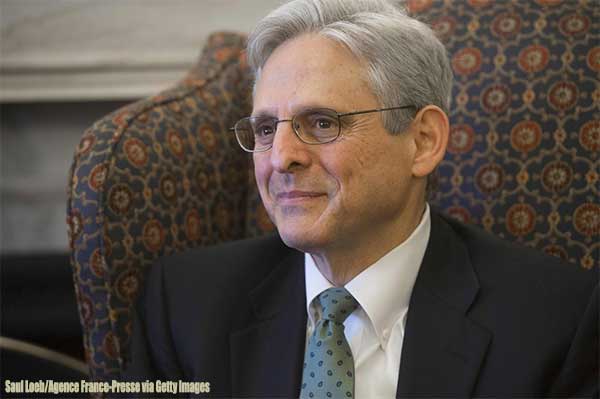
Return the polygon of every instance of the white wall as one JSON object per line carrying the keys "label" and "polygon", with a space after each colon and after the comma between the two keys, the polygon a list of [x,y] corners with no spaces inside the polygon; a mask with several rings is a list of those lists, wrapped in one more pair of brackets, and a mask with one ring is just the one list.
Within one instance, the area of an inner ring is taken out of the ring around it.
{"label": "white wall", "polygon": [[192,65],[209,34],[217,30],[249,31],[255,23],[271,9],[280,4],[282,0],[0,0],[0,101],[8,101],[121,99],[145,96],[155,93],[179,77]]}

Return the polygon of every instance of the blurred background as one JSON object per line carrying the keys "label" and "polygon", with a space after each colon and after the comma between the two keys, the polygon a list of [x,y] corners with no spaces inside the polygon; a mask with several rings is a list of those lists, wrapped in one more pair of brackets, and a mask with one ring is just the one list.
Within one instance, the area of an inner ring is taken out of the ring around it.
{"label": "blurred background", "polygon": [[[4,348],[8,338],[31,343],[83,360],[82,339],[69,262],[67,229],[65,220],[67,176],[74,152],[84,130],[100,117],[130,102],[155,94],[177,82],[194,63],[210,32],[225,30],[248,32],[257,21],[282,1],[272,0],[0,0],[0,194],[1,332]],[[2,350],[3,379],[20,372],[8,366],[16,361],[7,350]],[[26,378],[35,378],[34,370],[28,369]]]}

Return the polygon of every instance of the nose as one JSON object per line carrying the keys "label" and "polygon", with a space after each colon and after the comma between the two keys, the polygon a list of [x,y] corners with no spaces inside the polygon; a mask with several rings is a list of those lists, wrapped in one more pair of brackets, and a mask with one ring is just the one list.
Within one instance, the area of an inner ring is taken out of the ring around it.
{"label": "nose", "polygon": [[302,142],[293,130],[291,120],[279,121],[274,137],[273,144],[270,152],[272,167],[277,171],[281,173],[287,173],[307,167],[310,163],[310,155],[307,146],[309,145]]}

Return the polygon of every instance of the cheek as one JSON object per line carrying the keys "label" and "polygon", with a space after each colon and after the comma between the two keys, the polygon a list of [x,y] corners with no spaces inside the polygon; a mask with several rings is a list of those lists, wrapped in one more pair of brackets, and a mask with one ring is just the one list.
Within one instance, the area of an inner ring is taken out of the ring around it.
{"label": "cheek", "polygon": [[341,193],[340,200],[340,205],[345,208],[350,208],[357,202],[362,203],[369,199],[375,199],[379,196],[394,190],[395,187],[405,184],[405,174],[400,168],[404,167],[406,155],[404,150],[395,143],[384,140],[377,142],[366,139],[355,138],[347,139],[346,145],[335,152],[344,156],[338,155],[336,159],[339,162],[330,162],[325,165],[337,182]]}
{"label": "cheek", "polygon": [[347,208],[365,188],[365,184],[368,184],[370,169],[373,165],[373,160],[374,154],[359,140],[346,140],[348,141],[338,143],[343,145],[339,146],[329,154],[323,157],[322,167],[335,185],[336,193],[336,203],[343,208]]}
{"label": "cheek", "polygon": [[377,167],[385,155],[383,151],[361,135],[350,136],[340,143],[341,145],[332,157],[332,170],[336,171],[341,181],[348,184],[355,180],[359,180],[364,176],[370,174],[371,170]]}
{"label": "cheek", "polygon": [[256,183],[262,196],[263,194],[267,192],[267,188],[270,170],[267,160],[261,158],[256,156],[254,158],[254,171]]}

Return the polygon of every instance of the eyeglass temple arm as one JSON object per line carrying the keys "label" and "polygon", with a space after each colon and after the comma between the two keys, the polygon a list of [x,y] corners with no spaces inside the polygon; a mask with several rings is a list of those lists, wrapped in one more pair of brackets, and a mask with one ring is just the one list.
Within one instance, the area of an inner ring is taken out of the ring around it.
{"label": "eyeglass temple arm", "polygon": [[[338,117],[348,116],[355,115],[370,113],[386,111],[391,110],[396,110],[403,109],[416,108],[416,106],[414,105],[406,105],[408,106],[392,107],[375,109],[345,113],[337,113]],[[290,122],[293,120],[291,119],[283,119],[279,120],[276,120],[277,125],[281,122]],[[235,127],[230,127],[228,130],[232,132],[235,132]]]}
{"label": "eyeglass temple arm", "polygon": [[375,109],[360,111],[338,114],[339,117],[346,116],[347,116],[370,113],[386,111],[390,110],[394,110],[405,109],[413,108],[417,109],[415,105],[409,105],[405,106],[395,107],[383,108]]}

